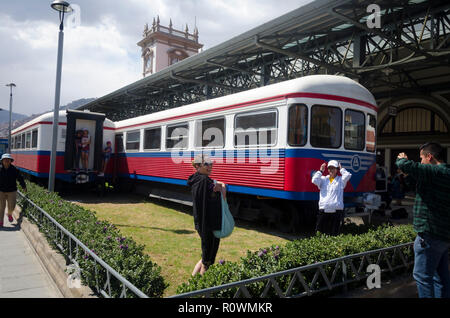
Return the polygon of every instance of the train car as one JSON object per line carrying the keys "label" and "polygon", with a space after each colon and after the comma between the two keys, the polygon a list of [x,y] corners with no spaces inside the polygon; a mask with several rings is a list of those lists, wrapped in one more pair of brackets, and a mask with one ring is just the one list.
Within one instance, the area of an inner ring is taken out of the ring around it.
{"label": "train car", "polygon": [[[65,183],[77,184],[93,182],[102,170],[102,152],[107,141],[114,143],[114,123],[106,118],[104,114],[68,110],[59,112],[57,154],[55,171],[56,184],[61,185]],[[15,166],[25,174],[43,183],[47,182],[49,176],[53,129],[53,112],[42,115],[13,130],[11,134],[12,138],[12,154]],[[81,159],[76,153],[75,143],[76,133],[86,129],[90,140],[90,151],[86,167],[82,165]],[[111,167],[108,167],[107,173],[110,173]]]}
{"label": "train car", "polygon": [[249,220],[266,218],[269,223],[285,224],[296,228],[305,222],[304,215],[315,215],[319,196],[317,188],[311,182],[312,174],[324,163],[334,158],[353,174],[345,190],[345,197],[358,197],[365,193],[373,193],[375,189],[376,155],[375,148],[377,109],[375,100],[371,93],[357,82],[342,76],[316,75],[308,76],[160,112],[121,121],[115,123],[116,161],[117,172],[123,181],[132,180],[137,191],[153,197],[159,197],[189,204],[190,198],[186,185],[187,177],[194,172],[190,162],[196,154],[205,153],[210,155],[214,163],[212,178],[225,182],[230,193],[231,209],[234,215]]}

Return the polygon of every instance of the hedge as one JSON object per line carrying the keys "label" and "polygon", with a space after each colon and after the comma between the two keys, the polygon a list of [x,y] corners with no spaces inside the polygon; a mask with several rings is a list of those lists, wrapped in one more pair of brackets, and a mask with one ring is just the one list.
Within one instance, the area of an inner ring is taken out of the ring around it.
{"label": "hedge", "polygon": [[[27,181],[27,197],[51,216],[60,224],[88,247],[94,253],[149,297],[161,297],[168,286],[161,275],[161,269],[156,263],[152,262],[149,256],[144,253],[144,245],[139,245],[131,238],[123,237],[118,229],[113,225],[105,221],[99,221],[94,213],[82,207],[63,200],[57,193],[50,192],[41,187]],[[87,253],[81,252],[76,259],[81,269],[82,282],[94,290],[97,282],[95,274],[94,260]],[[44,230],[40,229],[46,236],[50,244],[55,247],[53,240],[55,236],[54,226],[44,224]],[[111,277],[111,292],[113,297],[119,297],[122,291],[120,283],[115,279]],[[106,272],[101,266],[97,266],[99,287],[103,287],[106,281]],[[19,204],[26,214],[33,213],[35,209],[25,200],[19,198]],[[64,240],[63,246],[67,255],[69,250],[68,240]],[[133,292],[127,292],[127,297],[134,297]],[[72,254],[76,246],[72,245]]]}
{"label": "hedge", "polygon": [[[343,234],[333,237],[318,233],[313,237],[289,242],[282,246],[271,246],[255,252],[248,251],[246,256],[241,258],[240,262],[230,262],[221,260],[210,267],[203,276],[199,275],[190,278],[189,281],[178,286],[177,293],[179,294],[226,284],[252,278],[259,277],[282,271],[363,252],[412,242],[416,235],[411,225],[391,226],[384,225],[374,229],[369,229],[367,233],[357,235],[349,234]],[[247,286],[252,295],[260,295],[264,290],[266,283],[258,282]],[[233,288],[214,293],[213,297],[232,297],[237,289]],[[282,290],[287,290],[290,281],[289,277],[279,277],[277,282]],[[328,266],[325,270],[330,277],[335,266]],[[305,280],[311,282],[314,272],[305,275]],[[406,256],[409,260],[413,257],[412,252],[409,249]],[[299,286],[294,292],[300,292]],[[398,263],[402,262],[398,259]]]}

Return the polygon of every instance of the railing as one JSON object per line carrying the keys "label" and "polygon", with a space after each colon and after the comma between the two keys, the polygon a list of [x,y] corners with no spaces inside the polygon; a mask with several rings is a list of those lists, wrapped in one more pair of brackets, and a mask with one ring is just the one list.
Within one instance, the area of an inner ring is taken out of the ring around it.
{"label": "railing", "polygon": [[[81,270],[77,261],[80,255],[79,252],[85,253],[82,255],[89,255],[94,261],[96,288],[97,293],[107,298],[112,298],[111,279],[116,279],[121,286],[121,291],[120,298],[127,298],[127,290],[131,292],[135,295],[141,298],[149,298],[145,294],[122,276],[94,253],[85,245],[61,225],[46,212],[29,199],[19,191],[16,192],[33,207],[35,212],[27,211],[27,216],[33,219],[40,228],[48,235],[54,235],[53,242],[60,251],[67,257],[70,262],[74,264],[77,269]],[[98,268],[100,266],[106,273],[106,281],[102,288],[100,287],[99,280],[101,280]],[[54,231],[50,231],[48,227],[53,227]],[[63,247],[65,243],[67,243],[67,248]]]}
{"label": "railing", "polygon": [[[348,285],[365,279],[370,275],[365,272],[368,265],[373,264],[380,266],[381,273],[392,272],[401,268],[408,269],[413,263],[413,242],[410,242],[392,247],[375,250],[347,256],[319,263],[304,266],[268,275],[227,284],[197,291],[172,296],[172,298],[205,297],[212,297],[219,294],[225,295],[228,293],[228,297],[239,298],[274,298],[278,297],[283,298],[289,297],[296,298],[308,296],[343,286],[346,292]],[[250,291],[258,284],[266,284],[262,293],[254,294]],[[359,262],[356,267],[354,261]],[[285,286],[284,291],[281,286]]]}

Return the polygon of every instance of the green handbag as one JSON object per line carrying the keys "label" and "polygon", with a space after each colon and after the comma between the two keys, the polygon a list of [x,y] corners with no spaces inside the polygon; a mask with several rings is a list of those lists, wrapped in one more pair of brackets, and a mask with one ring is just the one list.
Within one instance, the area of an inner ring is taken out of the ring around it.
{"label": "green handbag", "polygon": [[222,223],[221,230],[213,231],[213,233],[216,238],[224,238],[230,236],[234,228],[235,223],[232,215],[229,209],[229,207],[226,201],[221,194],[222,218]]}

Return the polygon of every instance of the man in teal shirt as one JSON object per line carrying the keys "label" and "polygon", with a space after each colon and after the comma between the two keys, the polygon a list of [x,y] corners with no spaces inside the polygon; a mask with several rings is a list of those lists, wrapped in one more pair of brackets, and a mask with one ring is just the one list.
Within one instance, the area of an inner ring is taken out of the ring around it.
{"label": "man in teal shirt", "polygon": [[416,281],[420,298],[450,298],[450,275],[448,267],[450,240],[450,165],[444,163],[443,156],[443,149],[438,143],[428,143],[420,147],[420,153],[421,163],[417,163],[408,159],[405,153],[399,153],[396,163],[400,170],[416,181],[416,197],[413,212],[414,217],[413,221],[414,229],[418,234],[414,243],[415,261],[413,275]]}

